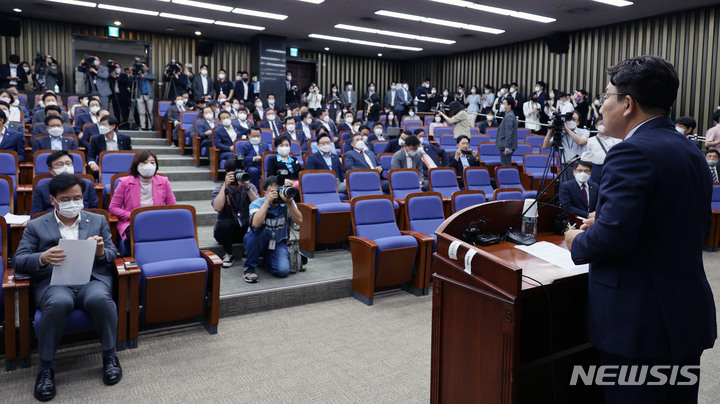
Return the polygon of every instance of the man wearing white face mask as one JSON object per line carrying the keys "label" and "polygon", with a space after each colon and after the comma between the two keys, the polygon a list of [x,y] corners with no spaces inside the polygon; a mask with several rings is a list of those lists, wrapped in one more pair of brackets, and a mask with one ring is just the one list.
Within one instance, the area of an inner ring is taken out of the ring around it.
{"label": "man wearing white face mask", "polygon": [[261,129],[269,129],[272,133],[273,139],[279,137],[281,132],[283,131],[283,126],[281,122],[277,119],[277,115],[275,110],[271,108],[268,108],[266,117],[267,119],[259,125]]}
{"label": "man wearing white face mask", "polygon": [[[366,143],[363,139],[363,135],[360,133],[353,136],[351,142],[352,150],[348,151],[344,154],[344,164],[346,171],[354,169],[371,169],[376,170],[381,176],[383,172],[383,169],[373,151],[369,149]],[[381,177],[381,187],[384,193],[389,193],[389,184],[387,180]]]}
{"label": "man wearing white face mask", "polygon": [[347,188],[345,180],[345,170],[339,157],[335,152],[335,147],[330,136],[326,133],[323,132],[318,135],[317,139],[318,151],[308,156],[306,169],[311,170],[333,170],[336,174],[336,182],[339,193],[347,193]]}
{"label": "man wearing white face mask", "polygon": [[559,190],[559,198],[562,208],[582,218],[587,218],[590,213],[594,212],[597,203],[599,184],[590,181],[592,167],[592,163],[580,160],[575,166],[573,172],[575,178],[562,183]]}
{"label": "man wearing white face mask", "polygon": [[[572,120],[565,122],[562,137],[562,144],[564,151],[564,157],[566,162],[576,156],[581,156],[583,152],[585,152],[587,143],[589,138],[589,130],[578,127],[579,117],[577,113],[572,113]],[[553,143],[553,130],[549,129],[542,146],[549,149]]]}
{"label": "man wearing white face mask", "polygon": [[[50,200],[55,208],[54,212],[28,222],[12,262],[16,274],[30,277],[32,295],[37,307],[42,309],[43,314],[36,324],[38,344],[39,365],[34,390],[34,397],[41,401],[48,401],[56,395],[54,372],[54,359],[56,350],[65,331],[68,315],[77,307],[83,308],[92,322],[102,346],[103,370],[103,382],[107,385],[114,385],[122,379],[122,370],[116,353],[118,317],[116,306],[112,299],[113,279],[107,265],[113,263],[118,253],[114,245],[108,224],[103,216],[83,211],[83,189],[86,184],[77,176],[64,173],[55,177],[49,182]],[[73,240],[93,240],[93,263],[91,275],[86,283],[72,286],[51,285],[52,270],[65,260],[64,250],[58,246],[60,239]]]}
{"label": "man wearing white face mask", "polygon": [[430,94],[429,90],[430,86],[430,77],[425,77],[421,85],[416,90],[415,94],[417,101],[417,112],[430,112],[430,100],[436,96],[434,94]]}
{"label": "man wearing white face mask", "polygon": [[200,71],[200,74],[195,75],[193,79],[193,93],[195,98],[203,98],[207,100],[212,99],[213,95],[214,87],[212,78],[209,75],[208,67],[206,64],[202,64]]}
{"label": "man wearing white face mask", "polygon": [[94,123],[96,124],[99,120],[99,112],[102,110],[100,106],[100,101],[96,96],[92,96],[88,103],[88,113],[81,113],[76,116],[75,121],[75,131],[77,135],[82,132],[85,124],[90,123]]}
{"label": "man wearing white face mask", "polygon": [[98,124],[98,128],[100,136],[94,136],[90,142],[90,146],[87,155],[88,161],[88,165],[93,172],[98,172],[99,168],[97,162],[101,152],[108,150],[132,150],[131,141],[130,137],[116,132],[118,123],[117,119],[111,115],[106,115],[101,118]]}
{"label": "man wearing white face mask", "polygon": [[297,130],[297,126],[295,120],[292,116],[287,116],[285,119],[285,123],[284,130],[279,136],[285,136],[292,140],[300,142],[301,150],[307,150],[307,139],[302,131]]}
{"label": "man wearing white face mask", "polygon": [[[312,139],[312,132],[314,131],[313,126],[313,118],[309,111],[305,111],[300,113],[300,117],[299,128],[303,133],[306,139]],[[307,151],[304,148],[303,151]]]}
{"label": "man wearing white face mask", "polygon": [[422,155],[419,151],[422,146],[419,139],[414,135],[409,135],[405,141],[405,147],[394,153],[392,158],[391,165],[391,169],[402,168],[410,168],[418,171],[418,178],[423,191],[427,191],[429,189],[428,182],[423,173],[424,164]]}
{"label": "man wearing white face mask", "polygon": [[[50,199],[49,180],[42,180],[33,188],[33,195],[30,212],[31,216],[43,211],[52,211],[54,207]],[[60,150],[49,155],[46,161],[49,173],[55,176],[65,173],[74,174],[74,167],[73,160],[70,154],[64,150]],[[98,207],[98,199],[93,182],[86,178],[82,178],[86,188],[83,192],[83,203],[84,209],[93,209]]]}
{"label": "man wearing white face mask", "polygon": [[373,133],[369,135],[368,140],[368,146],[369,144],[371,148],[372,142],[377,141],[387,141],[388,139],[384,134],[384,129],[383,131],[384,126],[382,122],[376,122],[373,127]]}
{"label": "man wearing white face mask", "polygon": [[20,66],[20,59],[18,55],[12,54],[8,57],[9,63],[0,65],[0,88],[6,88],[11,85],[23,87],[28,82],[26,73]]}
{"label": "man wearing white face mask", "polygon": [[313,129],[318,130],[316,129],[322,126],[330,132],[331,132],[334,138],[337,138],[338,134],[337,128],[329,116],[329,112],[326,108],[322,108],[320,112],[317,122],[315,124]]}
{"label": "man wearing white face mask", "polygon": [[412,102],[412,94],[410,93],[408,84],[406,80],[403,80],[401,86],[398,90],[396,94],[396,99],[394,109],[398,118],[401,118],[408,113]]}
{"label": "man wearing white face mask", "polygon": [[270,150],[269,146],[261,140],[261,131],[259,127],[253,125],[248,134],[249,142],[244,142],[240,143],[239,148],[236,152],[236,156],[242,156],[244,160],[244,167],[250,176],[250,182],[258,188],[259,188],[259,180],[261,176],[262,164],[262,157],[263,153]]}
{"label": "man wearing white face mask", "polygon": [[353,89],[353,83],[349,81],[345,81],[345,90],[342,92],[341,97],[343,107],[348,109],[349,111],[354,112],[356,108],[358,99],[357,98],[357,93]]}
{"label": "man wearing white face mask", "polygon": [[224,69],[220,69],[217,76],[218,80],[214,84],[214,90],[213,94],[214,98],[219,100],[223,95],[225,99],[232,99],[234,94],[234,88],[233,83],[227,80],[226,73]]}
{"label": "man wearing white face mask", "polygon": [[586,152],[582,154],[582,159],[592,163],[592,168],[591,181],[600,185],[602,174],[602,169],[608,151],[615,145],[621,142],[621,139],[609,137],[605,133],[604,121],[601,119],[597,121],[597,126],[598,134],[595,136],[588,139]]}
{"label": "man wearing white face mask", "polygon": [[222,161],[223,161],[233,158],[234,154],[235,154],[234,145],[235,140],[241,138],[240,135],[241,129],[237,121],[232,121],[230,114],[226,111],[222,111],[218,116],[221,124],[221,127],[213,131],[213,136],[215,147],[219,149],[220,153],[219,156],[220,168],[224,167]]}
{"label": "man wearing white face mask", "polygon": [[50,115],[45,118],[44,127],[49,136],[40,136],[34,139],[33,144],[33,155],[36,151],[45,150],[78,150],[78,146],[74,139],[70,137],[62,137],[65,130],[62,120],[59,115]]}
{"label": "man wearing white face mask", "polygon": [[385,93],[384,103],[386,106],[390,106],[390,108],[394,108],[395,104],[396,92],[396,82],[392,81],[390,85],[390,89]]}
{"label": "man wearing white face mask", "polygon": [[255,110],[253,113],[253,121],[256,125],[260,122],[265,120],[266,111],[262,101],[258,98],[255,98],[254,102]]}

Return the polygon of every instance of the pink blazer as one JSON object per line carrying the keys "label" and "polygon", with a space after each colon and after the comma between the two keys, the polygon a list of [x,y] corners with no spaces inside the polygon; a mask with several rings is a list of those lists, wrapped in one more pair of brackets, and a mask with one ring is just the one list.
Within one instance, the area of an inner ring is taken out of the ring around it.
{"label": "pink blazer", "polygon": [[[129,226],[130,216],[133,209],[140,207],[140,180],[131,175],[120,179],[109,205],[109,212],[117,216],[118,220],[117,228],[122,238],[126,238],[125,231]],[[166,177],[155,175],[152,181],[153,200],[155,206],[166,205],[175,205],[176,201],[170,185],[169,181]]]}

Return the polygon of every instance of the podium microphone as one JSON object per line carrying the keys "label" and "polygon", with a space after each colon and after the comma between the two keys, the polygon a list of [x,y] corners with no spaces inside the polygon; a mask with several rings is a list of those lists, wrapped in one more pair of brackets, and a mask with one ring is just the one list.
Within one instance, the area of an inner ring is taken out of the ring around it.
{"label": "podium microphone", "polygon": [[505,235],[505,240],[514,243],[524,245],[531,245],[535,243],[536,239],[526,235],[519,231],[513,229],[531,208],[532,209],[547,192],[554,183],[559,180],[564,172],[582,158],[580,156],[576,156],[569,161],[558,174],[542,191],[537,194],[535,200],[528,206],[525,209],[513,225],[508,230]]}

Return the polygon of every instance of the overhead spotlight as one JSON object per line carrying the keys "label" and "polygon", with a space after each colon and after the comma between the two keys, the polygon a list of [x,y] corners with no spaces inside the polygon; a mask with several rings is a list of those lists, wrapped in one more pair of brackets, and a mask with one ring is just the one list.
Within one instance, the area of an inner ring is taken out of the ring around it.
{"label": "overhead spotlight", "polygon": [[122,22],[118,20],[115,20],[113,24],[117,26],[121,26],[122,24]]}
{"label": "overhead spotlight", "polygon": [[384,55],[381,53],[376,54],[379,56],[377,57],[381,57]]}
{"label": "overhead spotlight", "polygon": [[18,8],[14,8],[13,11],[19,13],[23,12],[22,11],[22,9]]}
{"label": "overhead spotlight", "polygon": [[202,34],[201,31],[195,31],[195,35],[200,36]]}
{"label": "overhead spotlight", "polygon": [[325,47],[324,49],[325,51],[329,51],[331,49],[329,47]]}

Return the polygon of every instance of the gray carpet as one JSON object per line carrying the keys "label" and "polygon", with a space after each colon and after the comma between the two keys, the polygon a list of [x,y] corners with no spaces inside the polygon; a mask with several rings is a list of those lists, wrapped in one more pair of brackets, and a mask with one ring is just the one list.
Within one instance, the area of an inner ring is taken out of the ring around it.
{"label": "gray carpet", "polygon": [[[53,402],[122,402],[195,403],[204,400],[228,403],[428,403],[430,380],[431,296],[417,297],[398,291],[377,295],[374,306],[368,307],[351,298],[221,319],[218,335],[210,336],[199,326],[187,326],[141,335],[139,349],[120,352],[120,358],[125,374],[119,385],[108,387],[101,382],[101,362],[98,344],[60,349],[58,354],[56,380],[59,394]],[[0,374],[0,402],[16,403],[31,402],[37,359],[35,354],[31,368]],[[703,354],[699,403],[714,404],[720,402],[720,348],[718,344]],[[703,253],[706,271],[716,297],[716,304],[720,314],[720,253]]]}

